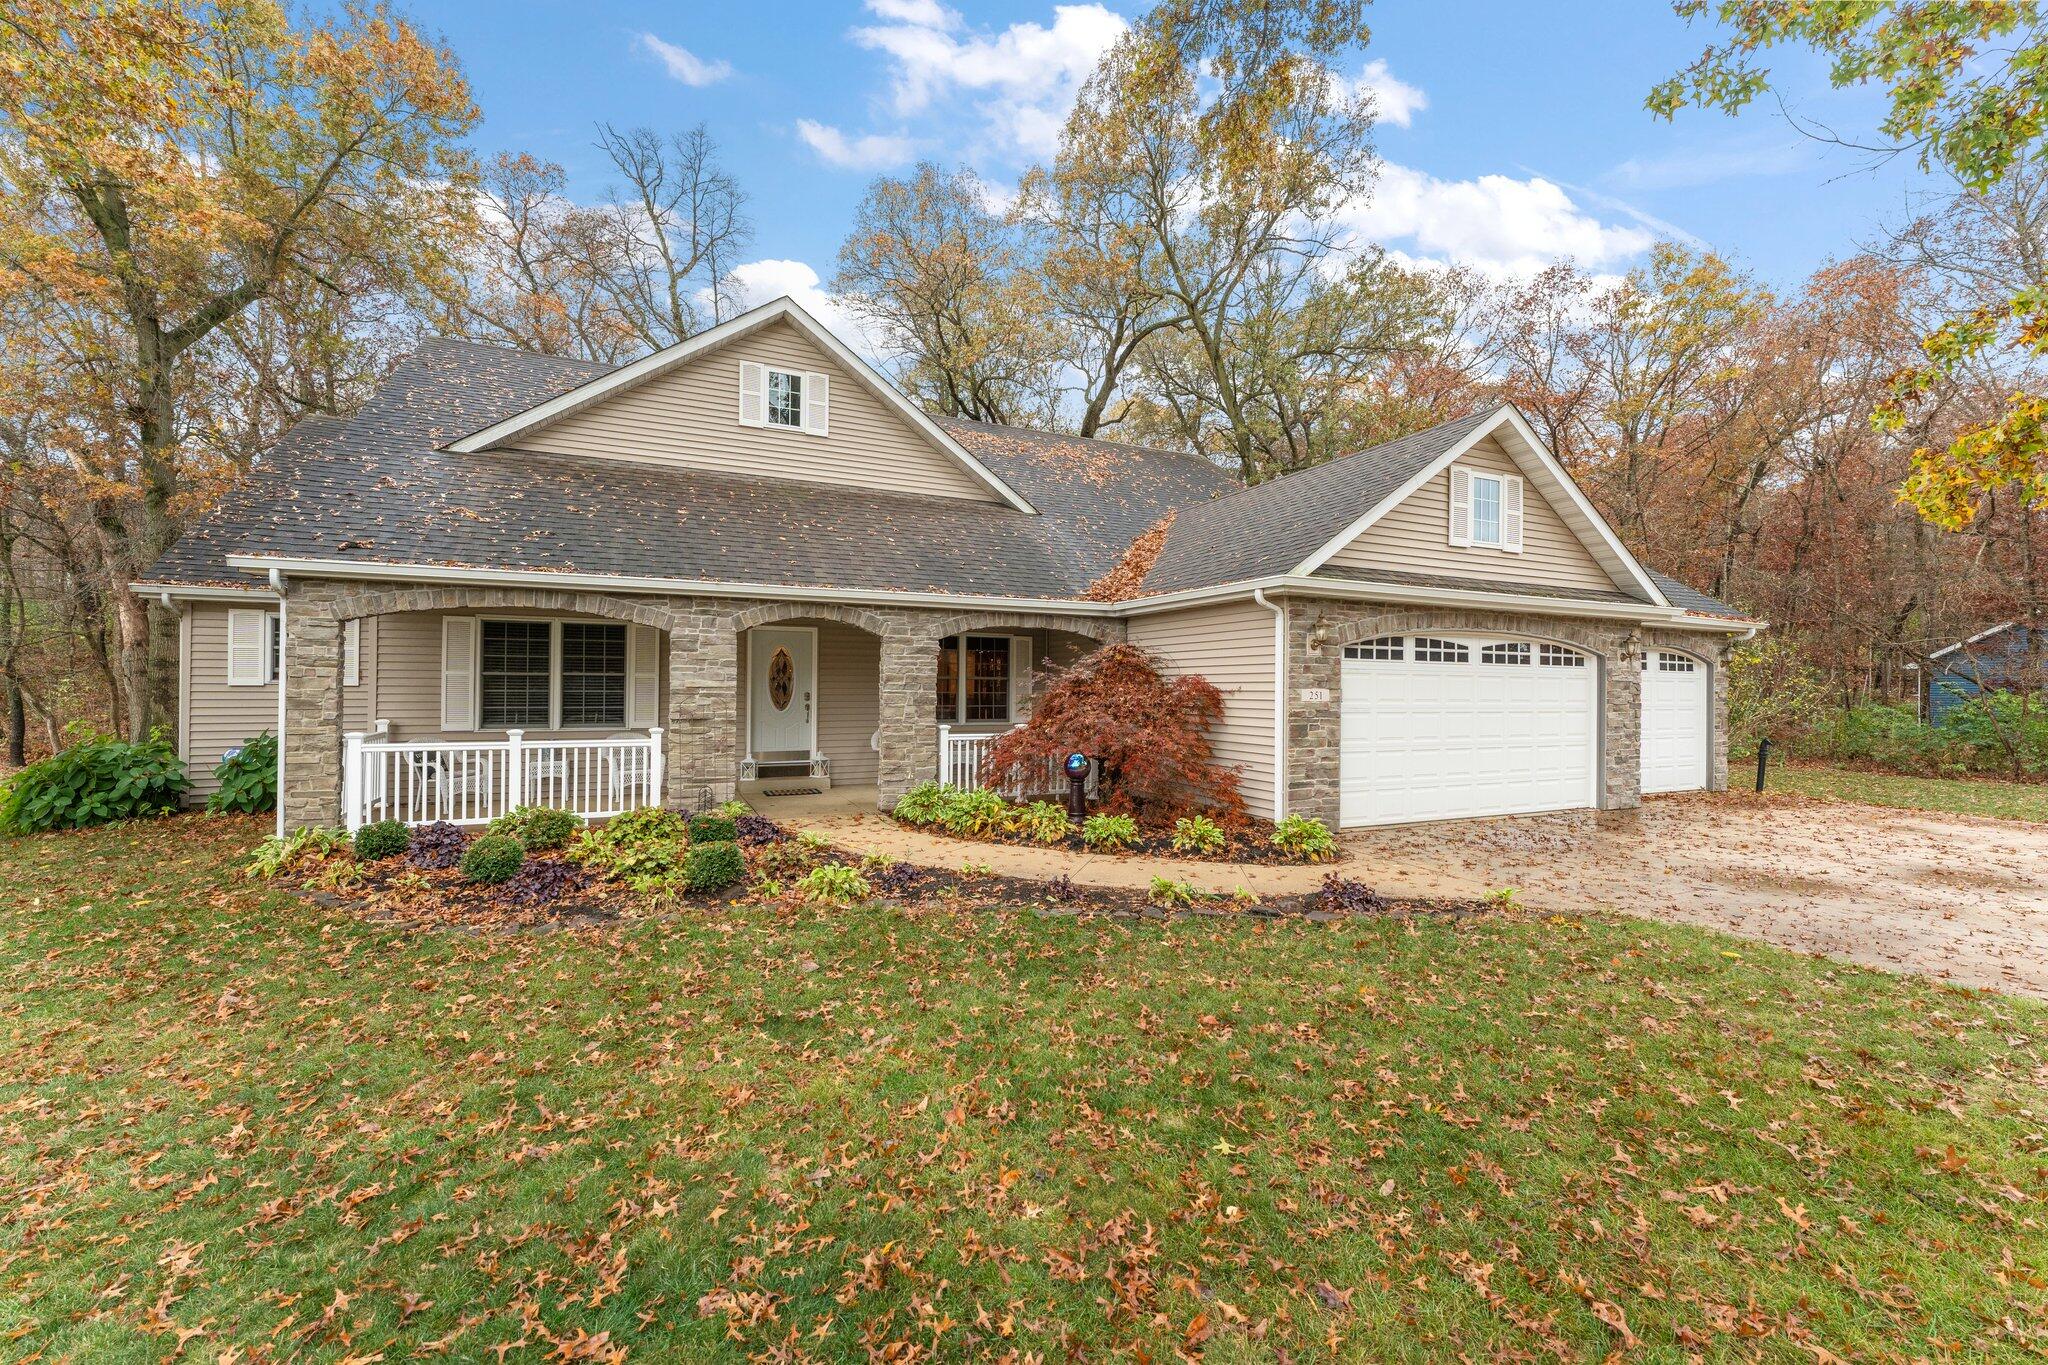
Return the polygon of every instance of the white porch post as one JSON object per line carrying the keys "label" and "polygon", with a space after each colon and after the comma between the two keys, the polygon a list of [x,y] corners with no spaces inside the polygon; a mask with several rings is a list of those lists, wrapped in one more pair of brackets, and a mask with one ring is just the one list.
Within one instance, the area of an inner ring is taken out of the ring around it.
{"label": "white porch post", "polygon": [[662,805],[665,756],[663,744],[664,727],[656,726],[649,729],[650,758],[647,770],[647,789],[645,795],[645,805],[652,807]]}
{"label": "white porch post", "polygon": [[361,827],[364,802],[363,747],[365,736],[362,732],[347,732],[344,736],[342,791],[344,827],[352,835]]}
{"label": "white porch post", "polygon": [[951,726],[942,722],[938,727],[938,759],[937,782],[942,785],[951,785],[952,781],[951,765],[952,761],[952,750],[950,742]]}
{"label": "white porch post", "polygon": [[505,809],[509,811],[524,803],[525,782],[523,740],[523,729],[510,729],[507,733],[509,747],[507,767],[508,797]]}

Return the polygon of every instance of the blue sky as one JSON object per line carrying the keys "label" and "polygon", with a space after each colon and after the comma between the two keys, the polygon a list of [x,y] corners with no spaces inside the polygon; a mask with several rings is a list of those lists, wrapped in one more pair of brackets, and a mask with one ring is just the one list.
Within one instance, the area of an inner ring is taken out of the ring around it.
{"label": "blue sky", "polygon": [[[944,5],[935,0],[662,5],[586,0],[573,4],[483,0],[419,0],[410,12],[454,45],[486,117],[475,139],[481,151],[526,150],[564,165],[577,199],[597,200],[608,182],[589,130],[599,120],[671,130],[705,122],[750,195],[757,232],[745,280],[757,298],[789,291],[813,303],[865,184],[922,156],[969,164],[998,188],[1047,151],[1075,86],[1136,3]],[[1373,43],[1347,75],[1372,82],[1381,95],[1380,149],[1387,165],[1372,200],[1351,215],[1356,231],[1410,257],[1459,261],[1503,275],[1567,254],[1592,271],[1616,274],[1639,262],[1659,235],[1708,244],[1788,291],[1825,260],[1852,252],[1931,186],[1905,158],[1873,167],[1869,156],[1823,145],[1793,129],[1770,103],[1736,118],[1694,111],[1666,124],[1642,110],[1649,86],[1696,55],[1712,30],[1688,27],[1656,0],[1575,0],[1568,4],[1385,0],[1372,8]],[[1790,56],[1777,64],[1790,109],[1845,135],[1866,134],[1882,109],[1873,94],[1831,92],[1817,62]]]}

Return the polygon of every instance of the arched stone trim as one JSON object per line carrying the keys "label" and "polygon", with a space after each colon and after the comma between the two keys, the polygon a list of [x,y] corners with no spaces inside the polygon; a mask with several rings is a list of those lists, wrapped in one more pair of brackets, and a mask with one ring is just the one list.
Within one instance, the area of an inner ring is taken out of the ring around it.
{"label": "arched stone trim", "polygon": [[546,589],[454,586],[374,591],[350,588],[333,597],[326,609],[337,621],[410,612],[446,610],[521,608],[569,612],[631,622],[667,631],[675,628],[676,613],[654,602],[594,593]]}
{"label": "arched stone trim", "polygon": [[1104,644],[1120,642],[1127,637],[1123,621],[1050,613],[1004,612],[981,611],[955,613],[933,617],[919,623],[920,635],[934,641],[965,632],[981,630],[1039,630],[1062,631],[1092,639]]}
{"label": "arched stone trim", "polygon": [[1341,652],[1343,647],[1386,635],[1489,634],[1560,644],[1612,658],[1622,654],[1630,642],[1639,639],[1635,631],[1623,623],[1543,617],[1517,617],[1508,625],[1500,614],[1436,609],[1386,611],[1378,615],[1353,618],[1329,633],[1324,648]]}
{"label": "arched stone trim", "polygon": [[739,612],[731,618],[731,629],[738,632],[787,620],[804,619],[824,619],[847,625],[878,637],[888,635],[893,617],[887,614],[857,607],[818,603],[772,602],[758,605]]}

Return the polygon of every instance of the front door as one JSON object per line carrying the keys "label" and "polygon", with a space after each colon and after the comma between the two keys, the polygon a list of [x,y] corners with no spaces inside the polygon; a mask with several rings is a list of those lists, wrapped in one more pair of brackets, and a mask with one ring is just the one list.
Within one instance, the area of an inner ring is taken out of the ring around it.
{"label": "front door", "polygon": [[816,731],[816,634],[813,630],[797,628],[756,628],[749,632],[749,690],[750,746],[753,757],[765,761],[807,761],[814,752]]}

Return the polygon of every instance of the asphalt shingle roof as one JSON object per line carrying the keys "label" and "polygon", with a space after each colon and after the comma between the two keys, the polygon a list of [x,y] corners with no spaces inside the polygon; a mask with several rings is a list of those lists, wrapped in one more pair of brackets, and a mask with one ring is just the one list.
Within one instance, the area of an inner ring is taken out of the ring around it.
{"label": "asphalt shingle roof", "polygon": [[[356,417],[303,421],[154,567],[152,582],[252,586],[251,578],[225,564],[229,553],[805,586],[1078,599],[1169,511],[1176,514],[1164,547],[1142,586],[1146,595],[1285,573],[1492,414],[1479,413],[1249,489],[1200,456],[951,419],[939,425],[1041,512],[1035,517],[1000,504],[518,451],[454,453],[441,446],[606,373],[607,366],[443,339],[430,342],[398,365]],[[1672,602],[1703,614],[1741,616],[1734,609],[1658,575]],[[1527,586],[1443,580],[1442,585],[1527,593]]]}
{"label": "asphalt shingle roof", "polygon": [[1368,508],[1379,503],[1491,416],[1492,410],[1477,413],[1186,509],[1177,517],[1165,547],[1144,582],[1145,593],[1162,593],[1285,574],[1290,572]]}

